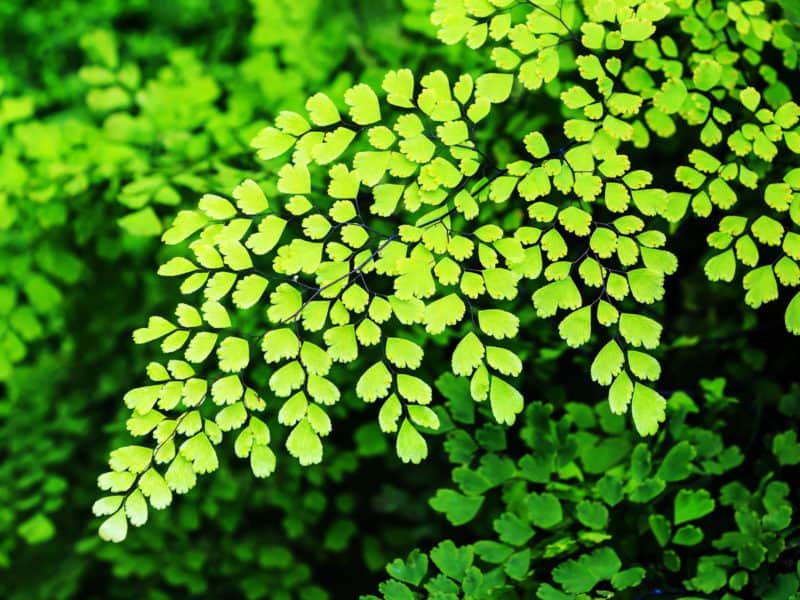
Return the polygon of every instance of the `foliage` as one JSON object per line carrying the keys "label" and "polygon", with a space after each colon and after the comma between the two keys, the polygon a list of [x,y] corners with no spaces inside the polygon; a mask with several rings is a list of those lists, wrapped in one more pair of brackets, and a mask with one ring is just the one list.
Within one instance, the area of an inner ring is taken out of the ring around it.
{"label": "foliage", "polygon": [[[274,598],[452,598],[797,598],[800,584],[795,481],[800,459],[798,389],[790,386],[800,321],[800,126],[796,92],[798,16],[792,2],[715,0],[393,0],[124,3],[105,1],[1,6],[0,51],[0,433],[8,446],[0,473],[0,564],[14,574],[0,584],[2,597],[175,596]],[[101,542],[86,521],[89,505],[98,518]],[[129,345],[130,330],[136,343],[158,343],[160,352]],[[104,494],[92,504],[94,474]],[[110,442],[109,470],[99,466]],[[744,293],[726,285],[740,276]],[[42,562],[59,564],[43,577]]]}
{"label": "foliage", "polygon": [[[525,409],[524,424],[517,432],[525,450],[516,461],[511,459],[494,443],[481,442],[480,427],[474,436],[457,427],[448,432],[445,446],[453,463],[452,487],[439,489],[430,505],[455,525],[468,529],[474,540],[457,548],[450,540],[438,544],[427,556],[416,551],[386,568],[392,579],[380,584],[381,598],[417,598],[411,590],[427,591],[427,597],[532,598],[550,599],[615,597],[623,590],[639,587],[646,578],[654,589],[671,589],[683,598],[725,593],[724,598],[788,598],[797,592],[795,519],[789,483],[781,479],[782,449],[759,464],[757,478],[741,478],[744,456],[739,446],[726,443],[720,432],[739,401],[724,394],[724,381],[701,381],[704,391],[702,403],[679,391],[669,398],[670,417],[661,436],[653,443],[642,442],[604,402],[593,407],[580,403],[566,403],[562,415],[554,415],[552,406],[537,402]],[[454,385],[446,395],[449,403],[468,403],[467,390]],[[463,516],[465,505],[477,498],[480,510]],[[738,479],[725,482],[725,475],[734,473]],[[691,552],[705,544],[704,553]]]}

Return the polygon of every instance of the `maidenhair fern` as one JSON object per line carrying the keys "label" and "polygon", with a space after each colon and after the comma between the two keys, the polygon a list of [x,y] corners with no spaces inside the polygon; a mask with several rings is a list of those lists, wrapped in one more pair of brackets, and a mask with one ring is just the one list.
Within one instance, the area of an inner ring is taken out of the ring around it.
{"label": "maidenhair fern", "polygon": [[[382,432],[394,435],[397,454],[405,462],[419,463],[429,452],[424,434],[440,428],[433,385],[416,374],[433,345],[452,349],[451,363],[437,366],[467,380],[472,401],[487,402],[497,423],[511,426],[526,405],[518,379],[523,371],[517,312],[530,303],[570,347],[588,346],[593,355],[588,376],[607,389],[610,412],[630,415],[640,436],[655,434],[665,417],[666,402],[655,386],[662,370],[656,355],[664,329],[653,306],[665,296],[665,279],[679,267],[668,241],[680,224],[694,217],[719,217],[719,231],[708,236],[712,252],[704,267],[710,279],[732,281],[739,261],[744,267],[745,302],[755,307],[778,298],[778,287],[800,284],[800,197],[798,108],[786,74],[797,67],[797,47],[775,9],[760,2],[565,0],[438,0],[432,18],[444,43],[488,47],[497,71],[452,77],[438,70],[419,77],[406,68],[388,72],[379,91],[359,82],[337,99],[318,92],[307,100],[305,114],[285,111],[252,142],[274,174],[241,182],[228,197],[204,194],[197,210],[180,212],[162,240],[181,249],[158,272],[178,279],[186,300],[169,316],[155,316],[133,335],[137,343],[158,341],[165,358],[148,366],[149,383],[126,394],[131,434],[153,437],[155,443],[117,448],[99,485],[111,493],[96,503],[103,538],[118,541],[147,518],[147,502],[160,509],[195,485],[196,476],[217,469],[217,447],[226,433],[258,478],[271,475],[277,463],[269,416],[287,430],[286,450],[304,466],[321,462],[340,399],[352,395],[372,405]],[[534,127],[520,132],[510,161],[496,158],[482,136],[482,122],[490,112],[510,116],[528,95],[558,99],[565,119],[560,133]],[[678,166],[670,180],[657,181],[661,171],[636,156],[661,139],[679,138],[689,164]],[[787,329],[800,334],[800,296],[786,310]],[[783,69],[757,65],[759,53],[781,53]],[[354,388],[341,384],[354,369],[359,371]]]}

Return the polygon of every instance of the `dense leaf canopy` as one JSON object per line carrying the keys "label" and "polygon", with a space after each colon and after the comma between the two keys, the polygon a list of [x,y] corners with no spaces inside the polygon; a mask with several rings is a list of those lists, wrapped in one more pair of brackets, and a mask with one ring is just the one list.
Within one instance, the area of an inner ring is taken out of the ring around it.
{"label": "dense leaf canopy", "polygon": [[[793,599],[800,593],[797,515],[800,399],[795,362],[800,318],[800,109],[797,82],[800,15],[789,0],[393,0],[343,2],[259,0],[224,3],[184,0],[173,5],[63,2],[57,11],[35,2],[0,19],[0,386],[0,429],[9,457],[0,468],[2,597],[204,597],[454,599],[707,597]],[[60,566],[42,578],[39,564],[55,559]]]}

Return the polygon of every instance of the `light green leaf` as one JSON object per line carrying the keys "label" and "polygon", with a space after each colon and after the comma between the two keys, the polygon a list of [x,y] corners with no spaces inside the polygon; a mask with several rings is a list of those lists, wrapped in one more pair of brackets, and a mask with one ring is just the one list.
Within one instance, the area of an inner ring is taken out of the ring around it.
{"label": "light green leaf", "polygon": [[398,394],[410,402],[414,402],[420,404],[430,404],[432,397],[432,391],[430,386],[426,382],[419,378],[405,373],[401,373],[397,375],[397,384]]}
{"label": "light green leaf", "polygon": [[263,160],[269,160],[281,155],[293,147],[296,140],[294,136],[273,127],[266,127],[260,131],[252,141],[251,144],[258,152],[258,157]]}
{"label": "light green leaf", "polygon": [[275,471],[276,465],[276,458],[274,453],[268,446],[260,444],[254,444],[250,452],[250,461],[251,469],[255,477],[260,478],[264,478],[268,477]]}
{"label": "light green leaf", "polygon": [[740,102],[750,111],[754,113],[760,102],[762,96],[754,87],[747,87],[740,92]]}
{"label": "light green leaf", "polygon": [[661,371],[660,365],[656,359],[645,353],[632,350],[627,353],[628,363],[631,373],[639,379],[655,381],[660,377]]}
{"label": "light green leaf", "polygon": [[379,121],[381,117],[379,102],[375,92],[367,85],[362,83],[349,88],[345,93],[344,97],[346,102],[350,108],[350,115],[354,122],[360,125],[368,125]]}
{"label": "light green leaf", "polygon": [[778,288],[772,265],[765,265],[750,271],[743,277],[743,283],[744,289],[748,291],[745,296],[745,302],[753,308],[757,308],[764,304],[772,301],[778,299]]}
{"label": "light green leaf", "polygon": [[478,321],[480,329],[488,335],[497,339],[512,338],[516,336],[519,326],[519,319],[511,313],[500,309],[486,309],[478,311]]}
{"label": "light green leaf", "polygon": [[356,394],[364,401],[370,403],[387,396],[391,387],[393,379],[391,373],[383,362],[379,361],[374,364],[365,371],[360,377],[356,385]]}
{"label": "light green leaf", "polygon": [[638,433],[643,436],[650,435],[654,435],[658,430],[659,423],[665,419],[665,409],[666,403],[665,399],[652,388],[636,381],[634,387],[632,405],[632,411],[634,423]]}
{"label": "light green leaf", "polygon": [[340,121],[340,115],[334,104],[328,96],[323,93],[317,93],[309,98],[306,103],[305,107],[309,114],[311,121],[316,125],[322,127],[328,126],[336,123]]}
{"label": "light green leaf", "polygon": [[196,475],[192,467],[191,463],[180,455],[177,455],[165,474],[165,478],[170,488],[175,492],[179,494],[186,493],[196,485]]}
{"label": "light green leaf", "polygon": [[623,371],[616,376],[609,390],[609,403],[611,412],[615,414],[624,414],[627,410],[633,393],[634,385],[627,373]]}
{"label": "light green leaf", "polygon": [[602,385],[609,385],[622,369],[624,362],[624,354],[615,340],[609,340],[598,353],[592,363],[591,368],[591,376],[593,380]]}
{"label": "light green leaf", "polygon": [[464,303],[457,294],[450,294],[429,304],[425,308],[424,316],[425,330],[432,334],[437,334],[442,332],[446,327],[455,325],[463,318],[466,308]]}
{"label": "light green leaf", "polygon": [[412,98],[414,86],[414,77],[411,69],[401,69],[387,72],[382,83],[383,90],[387,92],[387,100],[391,105],[407,108],[413,108],[413,103]]}
{"label": "light green leaf", "polygon": [[662,326],[652,319],[644,316],[631,313],[622,313],[619,320],[619,330],[624,339],[633,346],[637,347],[641,346],[648,349],[653,349],[658,346],[662,328]]}
{"label": "light green leaf", "polygon": [[409,463],[418,464],[427,457],[428,450],[426,441],[411,423],[408,419],[403,419],[396,441],[396,453],[403,463]]}
{"label": "light green leaf", "polygon": [[125,512],[120,510],[104,521],[100,527],[99,532],[101,539],[116,543],[123,541],[127,537],[128,523]]}
{"label": "light green leaf", "polygon": [[259,214],[268,209],[268,203],[264,193],[256,182],[251,179],[246,179],[233,189],[233,196],[239,209],[243,213],[247,215],[254,215]]}
{"label": "light green leaf", "polygon": [[391,394],[383,404],[379,412],[379,426],[384,433],[391,433],[397,431],[397,422],[402,414],[402,406],[399,400],[395,394]]}
{"label": "light green leaf", "polygon": [[482,362],[484,354],[484,346],[474,332],[470,331],[457,345],[452,355],[452,368],[453,374],[461,376],[470,376],[473,372]]}
{"label": "light green leaf", "polygon": [[286,441],[286,447],[290,454],[297,459],[301,465],[306,466],[321,463],[323,455],[323,447],[320,439],[308,420],[304,418],[293,428]]}
{"label": "light green leaf", "polygon": [[421,365],[423,356],[423,349],[413,341],[395,337],[389,337],[386,341],[385,353],[388,360],[396,366],[400,368],[407,368],[416,369]]}
{"label": "light green leaf", "polygon": [[477,98],[483,98],[494,104],[504,102],[510,95],[514,80],[514,76],[509,73],[487,73],[478,77],[476,80],[475,94]]}
{"label": "light green leaf", "polygon": [[490,393],[490,403],[493,415],[496,421],[508,425],[513,425],[517,415],[522,411],[524,404],[522,394],[508,383],[496,376],[491,376]]}
{"label": "light green leaf", "polygon": [[641,268],[628,271],[627,277],[631,293],[637,302],[648,304],[662,299],[664,294],[664,277],[662,273],[648,268]]}
{"label": "light green leaf", "polygon": [[217,349],[217,353],[219,361],[219,366],[222,371],[231,373],[238,372],[245,368],[249,363],[249,345],[247,341],[241,338],[233,337],[228,337],[221,342]]}
{"label": "light green leaf", "polygon": [[795,335],[800,335],[800,292],[797,292],[787,306],[784,318],[787,331]]}
{"label": "light green leaf", "polygon": [[559,325],[558,331],[560,336],[565,340],[568,346],[573,347],[578,347],[588,342],[591,335],[591,306],[586,306],[571,313],[564,318]]}
{"label": "light green leaf", "polygon": [[125,513],[131,525],[138,527],[143,525],[147,522],[148,514],[147,503],[141,489],[137,489],[129,495],[124,504]]}
{"label": "light green leaf", "polygon": [[411,404],[407,408],[409,416],[412,422],[419,426],[429,428],[434,430],[438,430],[440,423],[439,418],[433,410],[426,406],[415,405]]}

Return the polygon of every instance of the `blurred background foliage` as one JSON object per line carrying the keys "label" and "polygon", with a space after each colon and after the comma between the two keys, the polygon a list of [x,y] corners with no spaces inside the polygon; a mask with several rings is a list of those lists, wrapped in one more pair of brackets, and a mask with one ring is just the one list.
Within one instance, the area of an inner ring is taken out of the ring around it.
{"label": "blurred background foliage", "polygon": [[[219,470],[169,510],[153,514],[146,528],[132,532],[123,545],[100,542],[90,510],[108,451],[127,441],[122,393],[140,383],[149,356],[130,342],[130,332],[150,315],[175,304],[178,292],[154,274],[165,256],[157,237],[174,214],[206,192],[226,194],[243,178],[267,176],[248,146],[251,136],[282,109],[301,107],[308,95],[321,90],[336,96],[357,80],[377,85],[386,69],[404,66],[420,72],[435,66],[450,73],[486,71],[479,53],[438,43],[429,20],[432,0],[92,0],[0,0],[0,577],[0,597],[12,599],[209,597],[319,600],[375,592],[388,562],[415,547],[429,548],[447,536],[463,544],[492,534],[491,516],[504,511],[503,501],[487,505],[487,517],[457,529],[427,504],[452,469],[454,432],[442,435],[421,467],[401,467],[362,404],[344,398],[348,417],[330,439],[324,465],[304,469],[288,458],[269,481],[258,480],[229,453]],[[699,384],[700,378],[726,377],[726,392],[740,399],[722,420],[713,413],[701,422],[742,449],[738,477],[754,482],[775,467],[791,482],[800,460],[765,467],[763,456],[772,454],[771,439],[797,420],[796,360],[780,314],[746,309],[736,289],[709,283],[691,267],[672,280],[665,305],[670,307],[664,381],[699,400],[712,394],[725,398],[718,383]],[[520,315],[529,349],[526,397],[551,404],[567,429],[577,421],[581,444],[594,424],[582,425],[567,401],[596,402],[602,392],[581,378],[564,377],[576,364],[589,365],[589,354],[567,352],[552,328],[526,308]],[[501,157],[520,131],[542,126],[559,108],[523,94],[513,118],[485,122],[480,137]],[[520,457],[530,450],[532,412],[508,440],[489,425],[476,434],[484,452],[506,447]],[[704,232],[690,224],[674,235],[684,265],[696,265],[704,251]],[[665,144],[652,159],[670,173],[680,149]],[[797,562],[797,532],[781,560]],[[660,579],[669,586],[669,570]]]}

